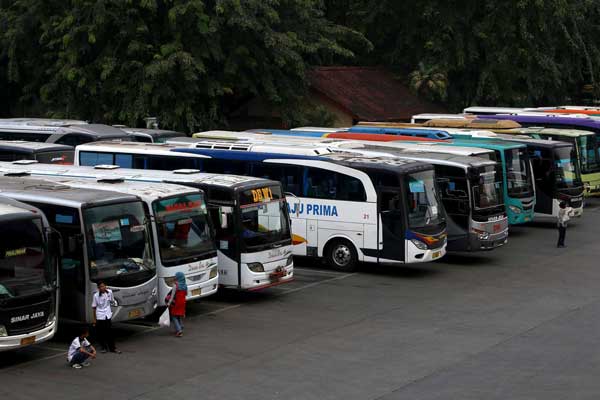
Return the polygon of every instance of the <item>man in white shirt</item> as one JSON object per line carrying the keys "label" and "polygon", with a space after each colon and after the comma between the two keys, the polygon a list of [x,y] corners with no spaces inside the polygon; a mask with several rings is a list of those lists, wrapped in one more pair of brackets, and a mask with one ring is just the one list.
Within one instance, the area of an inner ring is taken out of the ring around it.
{"label": "man in white shirt", "polygon": [[93,311],[94,325],[97,330],[98,341],[101,346],[101,352],[104,353],[108,351],[120,354],[121,352],[116,348],[111,324],[112,312],[111,306],[114,302],[114,299],[112,290],[108,288],[104,282],[97,282],[98,291],[94,293],[92,305]]}
{"label": "man in white shirt", "polygon": [[70,345],[68,352],[67,360],[72,367],[76,369],[79,369],[85,366],[86,367],[90,365],[89,358],[94,359],[96,356],[96,352],[95,348],[91,345],[87,339],[89,332],[87,328],[84,328],[81,332],[79,336],[74,339]]}
{"label": "man in white shirt", "polygon": [[565,247],[565,243],[566,231],[568,223],[573,212],[571,207],[567,206],[566,202],[562,201],[559,205],[559,209],[557,219],[557,225],[559,233],[558,241],[557,243],[557,247]]}

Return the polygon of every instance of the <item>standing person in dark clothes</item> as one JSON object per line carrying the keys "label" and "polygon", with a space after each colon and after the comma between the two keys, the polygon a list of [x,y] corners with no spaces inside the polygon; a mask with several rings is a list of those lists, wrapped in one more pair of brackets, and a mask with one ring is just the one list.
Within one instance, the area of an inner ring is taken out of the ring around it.
{"label": "standing person in dark clothes", "polygon": [[186,279],[183,272],[177,272],[175,275],[176,280],[171,291],[167,297],[167,303],[171,320],[175,329],[175,334],[178,338],[183,336],[183,318],[185,317],[187,289]]}
{"label": "standing person in dark clothes", "polygon": [[565,247],[565,241],[566,233],[568,222],[572,213],[572,208],[567,206],[566,202],[562,201],[559,206],[560,207],[558,212],[557,221],[557,226],[559,234],[557,245],[557,247]]}
{"label": "standing person in dark clothes", "polygon": [[98,341],[102,347],[101,352],[105,353],[108,351],[120,354],[121,352],[116,348],[111,324],[112,312],[111,306],[114,302],[113,291],[107,287],[105,283],[101,281],[97,283],[98,291],[94,293],[92,305],[93,311],[94,325],[97,329]]}

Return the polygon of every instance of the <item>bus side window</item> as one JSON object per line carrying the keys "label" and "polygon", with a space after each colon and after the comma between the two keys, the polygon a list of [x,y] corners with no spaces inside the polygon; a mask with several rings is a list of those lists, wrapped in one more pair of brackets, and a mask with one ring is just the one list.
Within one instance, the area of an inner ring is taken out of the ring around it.
{"label": "bus side window", "polygon": [[309,198],[330,199],[337,199],[337,173],[335,172],[318,168],[308,167],[307,170],[304,183],[304,195]]}
{"label": "bus side window", "polygon": [[28,155],[23,154],[19,155],[11,151],[0,151],[0,161],[6,161],[6,162],[19,160],[24,159],[29,159]]}
{"label": "bus side window", "polygon": [[358,201],[366,201],[366,193],[363,185],[361,181],[354,177],[343,174],[338,174],[338,185],[337,194],[338,192],[337,200]]}
{"label": "bus side window", "polygon": [[80,152],[79,156],[80,158],[80,165],[85,166],[108,165],[114,165],[113,155],[112,153],[92,152]]}
{"label": "bus side window", "polygon": [[298,166],[291,166],[279,164],[273,164],[257,162],[258,163],[253,163],[250,171],[248,171],[249,175],[282,182],[284,192],[289,192],[298,196],[302,196],[302,182],[304,167]]}
{"label": "bus side window", "polygon": [[122,168],[132,168],[133,166],[133,156],[129,154],[115,154],[115,165],[117,165]]}

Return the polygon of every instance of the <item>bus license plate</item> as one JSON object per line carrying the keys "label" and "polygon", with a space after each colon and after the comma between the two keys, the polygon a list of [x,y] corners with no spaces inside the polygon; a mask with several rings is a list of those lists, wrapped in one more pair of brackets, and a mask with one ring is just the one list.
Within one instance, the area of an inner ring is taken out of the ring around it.
{"label": "bus license plate", "polygon": [[437,252],[433,252],[432,255],[432,259],[435,259],[440,257],[441,256],[441,252],[439,251],[435,251]]}
{"label": "bus license plate", "polygon": [[142,313],[142,310],[140,309],[135,309],[130,311],[129,310],[128,316],[130,319],[137,318],[141,317]]}
{"label": "bus license plate", "polygon": [[196,288],[198,289],[193,289],[191,293],[192,293],[192,296],[200,296],[202,292],[202,289],[200,288]]}
{"label": "bus license plate", "polygon": [[36,336],[29,336],[31,337],[22,338],[20,341],[20,345],[22,345],[22,346],[34,344],[36,340]]}

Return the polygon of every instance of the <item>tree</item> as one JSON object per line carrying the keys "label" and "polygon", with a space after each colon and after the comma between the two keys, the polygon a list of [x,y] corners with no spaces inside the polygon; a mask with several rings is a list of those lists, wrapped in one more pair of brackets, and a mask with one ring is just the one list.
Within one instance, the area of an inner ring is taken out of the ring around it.
{"label": "tree", "polygon": [[201,127],[209,128],[225,122],[227,111],[251,96],[260,96],[272,105],[283,109],[284,114],[292,119],[306,89],[305,72],[310,65],[334,62],[354,58],[354,50],[369,46],[364,37],[350,29],[331,23],[324,18],[320,0],[70,0],[64,1],[14,0],[0,3],[0,26],[13,27],[0,36],[3,51],[0,55],[0,65],[9,70],[8,81],[21,89],[15,102],[29,109],[39,103],[48,115],[136,125],[146,116],[158,116],[162,126],[191,131]]}

